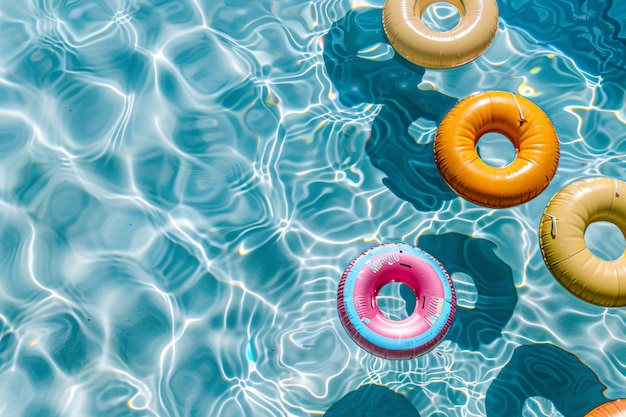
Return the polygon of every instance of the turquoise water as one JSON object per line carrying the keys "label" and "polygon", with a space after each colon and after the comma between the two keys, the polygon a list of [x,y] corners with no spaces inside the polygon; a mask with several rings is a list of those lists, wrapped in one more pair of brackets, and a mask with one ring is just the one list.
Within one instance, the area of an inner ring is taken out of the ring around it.
{"label": "turquoise water", "polygon": [[[412,66],[394,54],[380,29],[382,1],[274,1],[6,0],[0,4],[0,415],[13,416],[485,416],[580,416],[602,402],[626,396],[626,309],[594,307],[573,297],[551,277],[540,256],[537,234],[541,213],[551,196],[573,180],[601,174],[626,179],[624,85],[626,70],[626,3],[611,1],[500,1],[500,26],[494,44],[477,61],[455,70],[431,71]],[[562,155],[555,179],[539,197],[522,206],[497,211],[462,201],[442,182],[432,159],[432,142],[437,124],[455,102],[476,90],[515,91],[530,98],[550,116],[560,137]],[[415,244],[438,258],[452,275],[459,297],[456,322],[435,351],[410,361],[388,361],[370,355],[355,345],[341,326],[336,311],[336,289],[343,270],[354,257],[375,244],[399,241]],[[603,256],[613,256],[624,239],[605,226],[589,234]]]}

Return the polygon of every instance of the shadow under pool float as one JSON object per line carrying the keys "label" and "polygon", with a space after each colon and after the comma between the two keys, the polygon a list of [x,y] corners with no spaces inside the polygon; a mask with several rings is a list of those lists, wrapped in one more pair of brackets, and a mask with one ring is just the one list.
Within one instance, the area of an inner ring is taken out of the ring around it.
{"label": "shadow under pool float", "polygon": [[443,32],[427,28],[422,19],[423,15],[428,7],[441,0],[418,0],[414,1],[400,0],[386,0],[383,9],[383,26],[388,39],[395,50],[410,62],[427,68],[438,69],[454,68],[468,63],[480,56],[490,45],[494,40],[498,27],[498,9],[496,0],[444,0],[458,9],[460,16],[459,24],[451,30]]}
{"label": "shadow under pool float", "polygon": [[571,293],[581,299],[595,305],[607,307],[626,307],[626,255],[611,261],[601,260],[591,252],[585,242],[585,231],[592,222],[603,221],[614,223],[626,237],[626,183],[615,178],[597,177],[577,181],[565,187],[552,198],[545,209],[539,229],[540,248],[546,265],[557,281]]}
{"label": "shadow under pool float", "polygon": [[[472,94],[457,103],[447,114],[438,127],[434,143],[435,161],[444,180],[457,194],[471,202],[485,207],[498,208],[509,207],[525,203],[540,194],[548,185],[556,172],[560,155],[559,141],[555,128],[547,115],[535,104],[526,98],[510,92],[498,91],[492,91]],[[490,165],[481,159],[477,151],[478,140],[486,133],[499,133],[508,138],[515,148],[516,156],[509,164],[503,167],[497,167]]]}
{"label": "shadow under pool float", "polygon": [[[355,342],[370,353],[387,359],[409,359],[427,353],[439,343],[450,327],[456,308],[456,298],[451,278],[439,262],[430,255],[418,248],[405,244],[383,244],[369,249],[354,259],[345,271],[339,284],[338,293],[338,312],[343,326]],[[377,303],[377,294],[383,287],[392,282],[403,283],[413,291],[416,299],[416,308],[405,320],[393,320],[384,316]]]}

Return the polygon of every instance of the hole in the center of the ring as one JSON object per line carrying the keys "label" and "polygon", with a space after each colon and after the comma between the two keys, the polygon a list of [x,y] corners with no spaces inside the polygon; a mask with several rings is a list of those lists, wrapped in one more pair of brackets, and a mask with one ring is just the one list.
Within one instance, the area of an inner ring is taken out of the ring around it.
{"label": "hole in the center of the ring", "polygon": [[379,309],[386,318],[393,320],[402,320],[406,319],[414,312],[416,305],[416,296],[414,292],[410,287],[403,283],[397,282],[390,282],[381,288],[376,297],[376,301]]}
{"label": "hole in the center of the ring", "polygon": [[489,132],[480,137],[477,143],[476,149],[479,156],[485,163],[498,168],[504,167],[511,163],[515,158],[517,153],[515,148],[509,139],[505,136],[499,133]]}
{"label": "hole in the center of the ring", "polygon": [[422,16],[422,21],[429,29],[441,32],[446,32],[452,30],[459,24],[461,16],[458,9],[452,4],[444,1],[440,1],[432,4],[426,8]]}
{"label": "hole in the center of the ring", "polygon": [[624,253],[626,246],[626,240],[622,232],[615,224],[604,221],[599,221],[589,224],[585,231],[584,237],[587,247],[594,255],[603,260],[608,261],[619,259]]}

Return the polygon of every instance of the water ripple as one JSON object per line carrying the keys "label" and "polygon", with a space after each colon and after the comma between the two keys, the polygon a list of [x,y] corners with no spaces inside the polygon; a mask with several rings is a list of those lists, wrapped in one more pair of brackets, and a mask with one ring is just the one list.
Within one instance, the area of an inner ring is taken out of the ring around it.
{"label": "water ripple", "polygon": [[[230,0],[212,2],[33,0],[0,4],[0,265],[0,415],[221,416],[282,416],[341,415],[361,404],[390,404],[396,415],[465,416],[497,415],[504,409],[523,415],[573,415],[602,401],[624,396],[624,310],[594,307],[574,298],[549,275],[540,254],[536,233],[539,218],[550,197],[570,181],[593,174],[623,177],[624,115],[623,103],[624,7],[609,0],[541,3],[531,0],[501,6],[501,21],[494,46],[472,64],[451,71],[432,71],[409,64],[392,51],[381,28],[381,2],[276,0],[253,2]],[[431,152],[437,123],[457,100],[477,89],[503,89],[530,97],[549,114],[561,138],[562,158],[554,180],[539,197],[522,206],[504,210],[488,210],[462,200],[441,181]],[[336,312],[337,283],[349,261],[375,243],[402,241],[423,247],[446,264],[461,295],[458,316],[448,336],[433,352],[410,361],[385,361],[359,349],[341,327]],[[554,392],[555,378],[570,381]]]}

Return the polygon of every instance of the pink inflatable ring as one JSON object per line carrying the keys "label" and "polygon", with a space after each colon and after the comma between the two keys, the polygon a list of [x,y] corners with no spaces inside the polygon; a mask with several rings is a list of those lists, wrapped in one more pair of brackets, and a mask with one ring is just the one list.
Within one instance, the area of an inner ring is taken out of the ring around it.
{"label": "pink inflatable ring", "polygon": [[[446,334],[451,324],[456,308],[456,298],[452,282],[448,274],[438,261],[424,251],[406,244],[387,244],[374,247],[364,252],[353,260],[342,276],[338,290],[338,312],[343,326],[355,342],[370,353],[387,359],[409,359],[426,353],[435,347]],[[385,285],[392,282],[400,282],[411,288],[416,298],[416,306],[412,314],[404,320],[393,320],[386,317],[379,308],[377,302],[377,294]]]}

